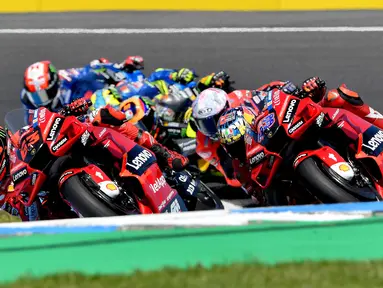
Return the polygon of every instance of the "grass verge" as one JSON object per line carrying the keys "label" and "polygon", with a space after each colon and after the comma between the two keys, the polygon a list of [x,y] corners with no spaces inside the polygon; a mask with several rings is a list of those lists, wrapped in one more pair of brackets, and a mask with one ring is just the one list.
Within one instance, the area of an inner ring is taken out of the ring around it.
{"label": "grass verge", "polygon": [[19,217],[13,216],[6,212],[2,210],[0,210],[0,223],[18,222],[21,222],[21,219]]}
{"label": "grass verge", "polygon": [[[198,267],[185,270],[167,269],[157,272],[137,272],[130,276],[117,275],[113,276],[87,276],[79,274],[66,274],[38,279],[26,278],[21,279],[11,284],[0,286],[16,288],[28,287],[39,288],[55,288],[59,287],[80,288],[93,288],[110,287],[117,288],[128,287],[143,288],[164,287],[168,288],[191,287],[202,288],[206,287],[211,288],[254,287],[261,288],[265,287],[270,288],[279,287],[288,288],[313,287],[324,288],[345,287],[349,288],[364,287],[383,287],[383,261],[368,261],[364,262],[311,262],[291,264],[282,264],[271,266],[256,264],[240,264],[224,266],[216,266],[209,269]],[[6,268],[2,271],[7,273]]]}

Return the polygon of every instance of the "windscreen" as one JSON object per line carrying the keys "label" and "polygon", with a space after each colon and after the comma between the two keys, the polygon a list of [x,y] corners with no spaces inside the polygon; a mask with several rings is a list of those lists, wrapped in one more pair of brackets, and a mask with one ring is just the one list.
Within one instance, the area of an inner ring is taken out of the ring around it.
{"label": "windscreen", "polygon": [[19,109],[12,110],[5,115],[5,120],[4,118],[5,126],[5,127],[9,129],[12,134],[13,134],[17,131],[23,127],[27,125],[27,123],[25,121],[25,111],[23,108],[19,108]]}

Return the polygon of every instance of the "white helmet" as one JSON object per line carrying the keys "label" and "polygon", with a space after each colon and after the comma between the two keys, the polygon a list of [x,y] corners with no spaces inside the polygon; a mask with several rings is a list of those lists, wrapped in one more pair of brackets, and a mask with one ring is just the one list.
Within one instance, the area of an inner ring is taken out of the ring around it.
{"label": "white helmet", "polygon": [[222,113],[229,107],[228,96],[226,92],[220,89],[214,88],[208,88],[200,93],[195,100],[192,106],[192,116],[197,127],[200,132],[205,135],[213,139],[218,139],[218,132],[217,128],[218,120]]}

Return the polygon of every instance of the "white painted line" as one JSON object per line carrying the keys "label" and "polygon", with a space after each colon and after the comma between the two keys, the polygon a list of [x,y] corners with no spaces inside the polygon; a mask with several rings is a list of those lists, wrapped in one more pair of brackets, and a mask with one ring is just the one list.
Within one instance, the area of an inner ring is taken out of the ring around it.
{"label": "white painted line", "polygon": [[292,32],[383,32],[383,26],[358,27],[342,26],[337,27],[242,27],[244,28],[236,27],[204,28],[158,28],[136,29],[119,28],[103,29],[62,28],[52,29],[0,29],[0,34],[165,34],[188,33],[264,33],[277,32],[281,33]]}

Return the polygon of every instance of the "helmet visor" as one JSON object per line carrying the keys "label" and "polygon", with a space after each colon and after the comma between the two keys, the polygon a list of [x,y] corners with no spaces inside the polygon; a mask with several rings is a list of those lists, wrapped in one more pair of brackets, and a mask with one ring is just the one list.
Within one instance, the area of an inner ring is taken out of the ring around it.
{"label": "helmet visor", "polygon": [[213,116],[201,119],[195,119],[195,122],[197,126],[199,131],[203,134],[213,139],[218,139],[218,131],[217,126],[219,115],[215,115]]}

